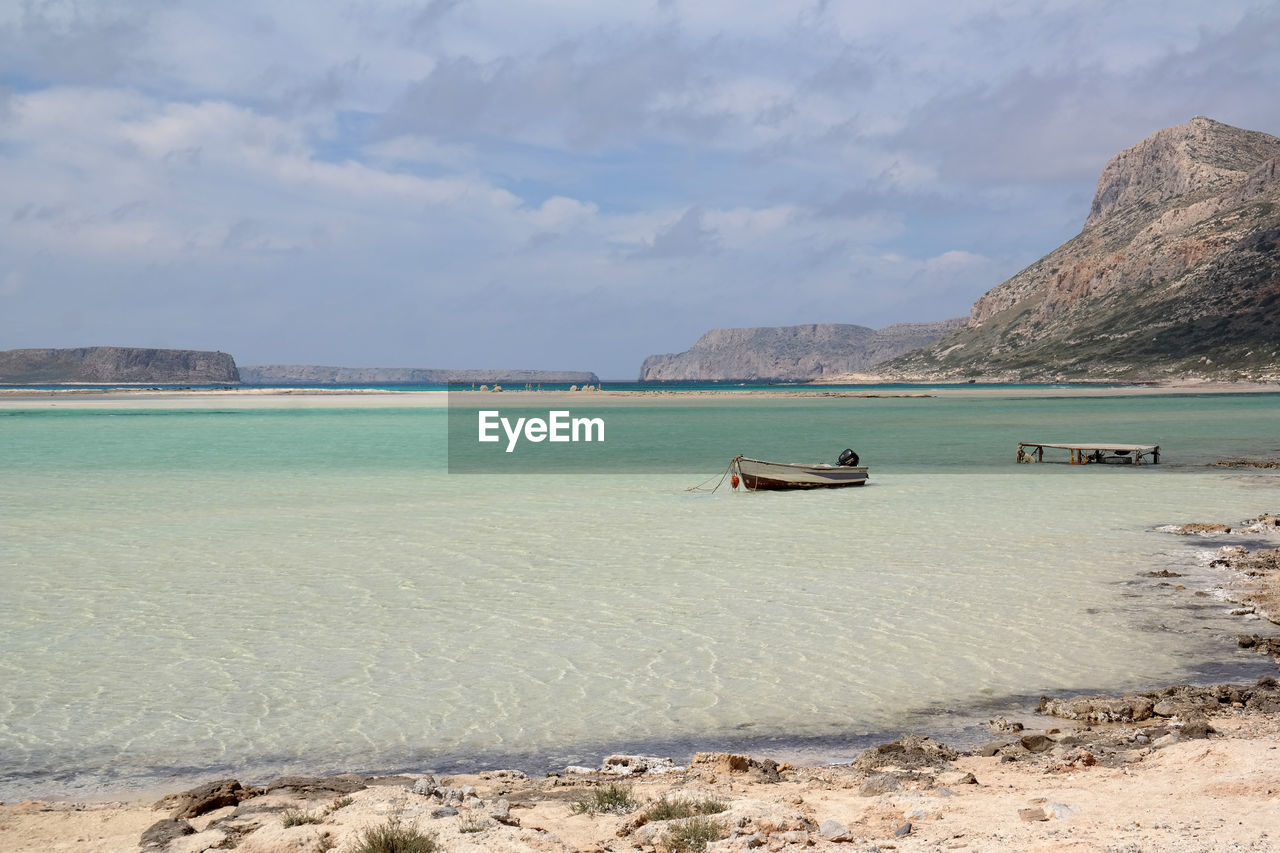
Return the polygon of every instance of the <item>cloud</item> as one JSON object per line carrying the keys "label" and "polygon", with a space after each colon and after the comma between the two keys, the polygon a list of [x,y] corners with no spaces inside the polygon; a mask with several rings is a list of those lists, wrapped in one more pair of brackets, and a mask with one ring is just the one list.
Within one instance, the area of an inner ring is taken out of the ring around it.
{"label": "cloud", "polygon": [[795,0],[763,4],[678,0],[648,5],[512,0],[501,8],[464,0],[375,0],[303,5],[287,0],[147,4],[65,1],[0,7],[0,259],[0,334],[14,346],[165,342],[234,351],[240,360],[455,366],[551,364],[628,377],[649,351],[684,349],[708,327],[832,321],[876,325],[962,314],[976,297],[1079,230],[1101,165],[1121,148],[1198,113],[1259,130],[1280,131],[1280,107],[1269,82],[1280,77],[1280,13],[1246,0],[1109,3],[1099,0],[836,3]]}
{"label": "cloud", "polygon": [[146,58],[145,47],[148,37],[149,16],[146,4],[104,1],[100,3],[53,2],[12,4],[7,13],[0,12],[0,64],[5,73],[28,80],[78,84],[98,84],[154,70]]}
{"label": "cloud", "polygon": [[[935,158],[941,178],[968,181],[1026,181],[1095,180],[1103,164],[1115,153],[1138,142],[1159,128],[1182,123],[1198,113],[1257,129],[1276,129],[1280,121],[1280,102],[1253,98],[1254,81],[1280,75],[1280,11],[1256,9],[1234,14],[1228,9],[1211,25],[1172,27],[1178,16],[1173,13],[1158,41],[1136,39],[1124,7],[1118,6],[1098,15],[1102,20],[1080,19],[1069,9],[1047,17],[1041,26],[1057,35],[1052,41],[1040,37],[1035,43],[1055,45],[1046,58],[1021,53],[1022,66],[990,79],[977,80],[937,93],[914,108],[895,137],[895,143],[922,156]],[[1054,55],[1068,49],[1072,56]]]}
{"label": "cloud", "polygon": [[359,76],[366,66],[361,58],[355,57],[342,62],[332,65],[321,74],[287,89],[280,99],[281,109],[287,112],[307,113],[318,109],[331,108],[341,103],[351,87],[354,80]]}
{"label": "cloud", "polygon": [[644,248],[632,253],[632,257],[643,259],[661,259],[688,258],[716,251],[718,242],[717,232],[703,226],[703,210],[696,206],[688,209],[675,221],[657,232],[650,240],[646,241]]}
{"label": "cloud", "polygon": [[679,40],[667,32],[594,32],[591,38],[561,40],[532,56],[513,55],[486,62],[469,56],[443,56],[427,76],[408,85],[383,119],[386,134],[421,133],[447,139],[474,137],[495,138],[556,147],[591,150],[643,135],[705,135],[715,133],[719,119],[714,105],[702,100],[692,82],[692,59]]}
{"label": "cloud", "polygon": [[401,135],[363,145],[360,153],[370,161],[390,166],[403,165],[431,167],[455,171],[473,168],[476,160],[475,150],[465,145],[441,142],[424,136],[414,135]]}
{"label": "cloud", "polygon": [[11,298],[17,296],[21,290],[25,287],[26,281],[26,275],[23,270],[16,269],[12,269],[5,272],[2,278],[0,276],[0,298]]}
{"label": "cloud", "polygon": [[950,250],[934,257],[926,259],[923,264],[923,272],[930,274],[945,274],[963,270],[987,263],[988,259],[980,255],[970,252],[961,250]]}
{"label": "cloud", "polygon": [[418,8],[410,10],[405,29],[406,36],[415,42],[430,41],[436,37],[440,24],[449,13],[463,4],[463,0],[431,0]]}
{"label": "cloud", "polygon": [[530,219],[539,229],[553,229],[562,228],[596,216],[598,209],[596,205],[560,196],[555,196],[544,201],[540,207],[530,215]]}

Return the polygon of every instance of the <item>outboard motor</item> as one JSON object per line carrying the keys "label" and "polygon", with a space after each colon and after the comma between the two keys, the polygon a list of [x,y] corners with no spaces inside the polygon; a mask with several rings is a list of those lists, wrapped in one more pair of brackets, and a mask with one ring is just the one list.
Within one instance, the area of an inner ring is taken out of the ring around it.
{"label": "outboard motor", "polygon": [[858,454],[851,449],[846,448],[838,457],[838,465],[845,467],[854,467],[858,465],[859,461]]}

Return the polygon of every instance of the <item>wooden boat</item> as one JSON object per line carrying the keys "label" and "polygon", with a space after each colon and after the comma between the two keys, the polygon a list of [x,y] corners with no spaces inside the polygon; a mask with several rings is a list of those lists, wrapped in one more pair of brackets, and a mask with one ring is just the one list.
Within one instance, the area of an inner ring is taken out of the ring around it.
{"label": "wooden boat", "polygon": [[[868,478],[868,467],[845,464],[794,464],[770,462],[752,459],[740,455],[733,459],[730,465],[730,472],[749,490],[784,490],[843,487],[864,485]],[[858,461],[855,453],[853,461]]]}

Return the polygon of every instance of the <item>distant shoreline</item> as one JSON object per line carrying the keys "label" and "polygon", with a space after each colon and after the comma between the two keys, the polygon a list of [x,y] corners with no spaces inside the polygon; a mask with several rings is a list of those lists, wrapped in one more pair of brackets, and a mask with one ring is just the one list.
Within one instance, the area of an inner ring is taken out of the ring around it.
{"label": "distant shoreline", "polygon": [[500,392],[463,390],[407,390],[334,387],[266,388],[262,387],[169,389],[105,387],[101,388],[0,388],[0,409],[63,408],[410,408],[441,408],[451,401],[478,404],[490,400],[507,404],[610,405],[786,399],[875,398],[937,397],[942,398],[1074,398],[1175,395],[1280,393],[1280,382],[1220,382],[1196,381],[1125,385],[1011,385],[1007,387],[980,385],[894,384],[878,391],[875,387],[856,390],[835,390],[816,384],[766,390],[657,388],[650,390],[597,390],[584,391],[511,389]]}

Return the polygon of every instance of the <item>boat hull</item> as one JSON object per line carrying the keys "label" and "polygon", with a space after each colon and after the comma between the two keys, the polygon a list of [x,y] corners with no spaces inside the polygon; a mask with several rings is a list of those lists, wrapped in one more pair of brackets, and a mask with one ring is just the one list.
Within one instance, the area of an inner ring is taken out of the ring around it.
{"label": "boat hull", "polygon": [[865,466],[839,466],[774,463],[739,457],[734,460],[734,471],[748,490],[791,490],[825,488],[838,488],[864,485],[869,477]]}

